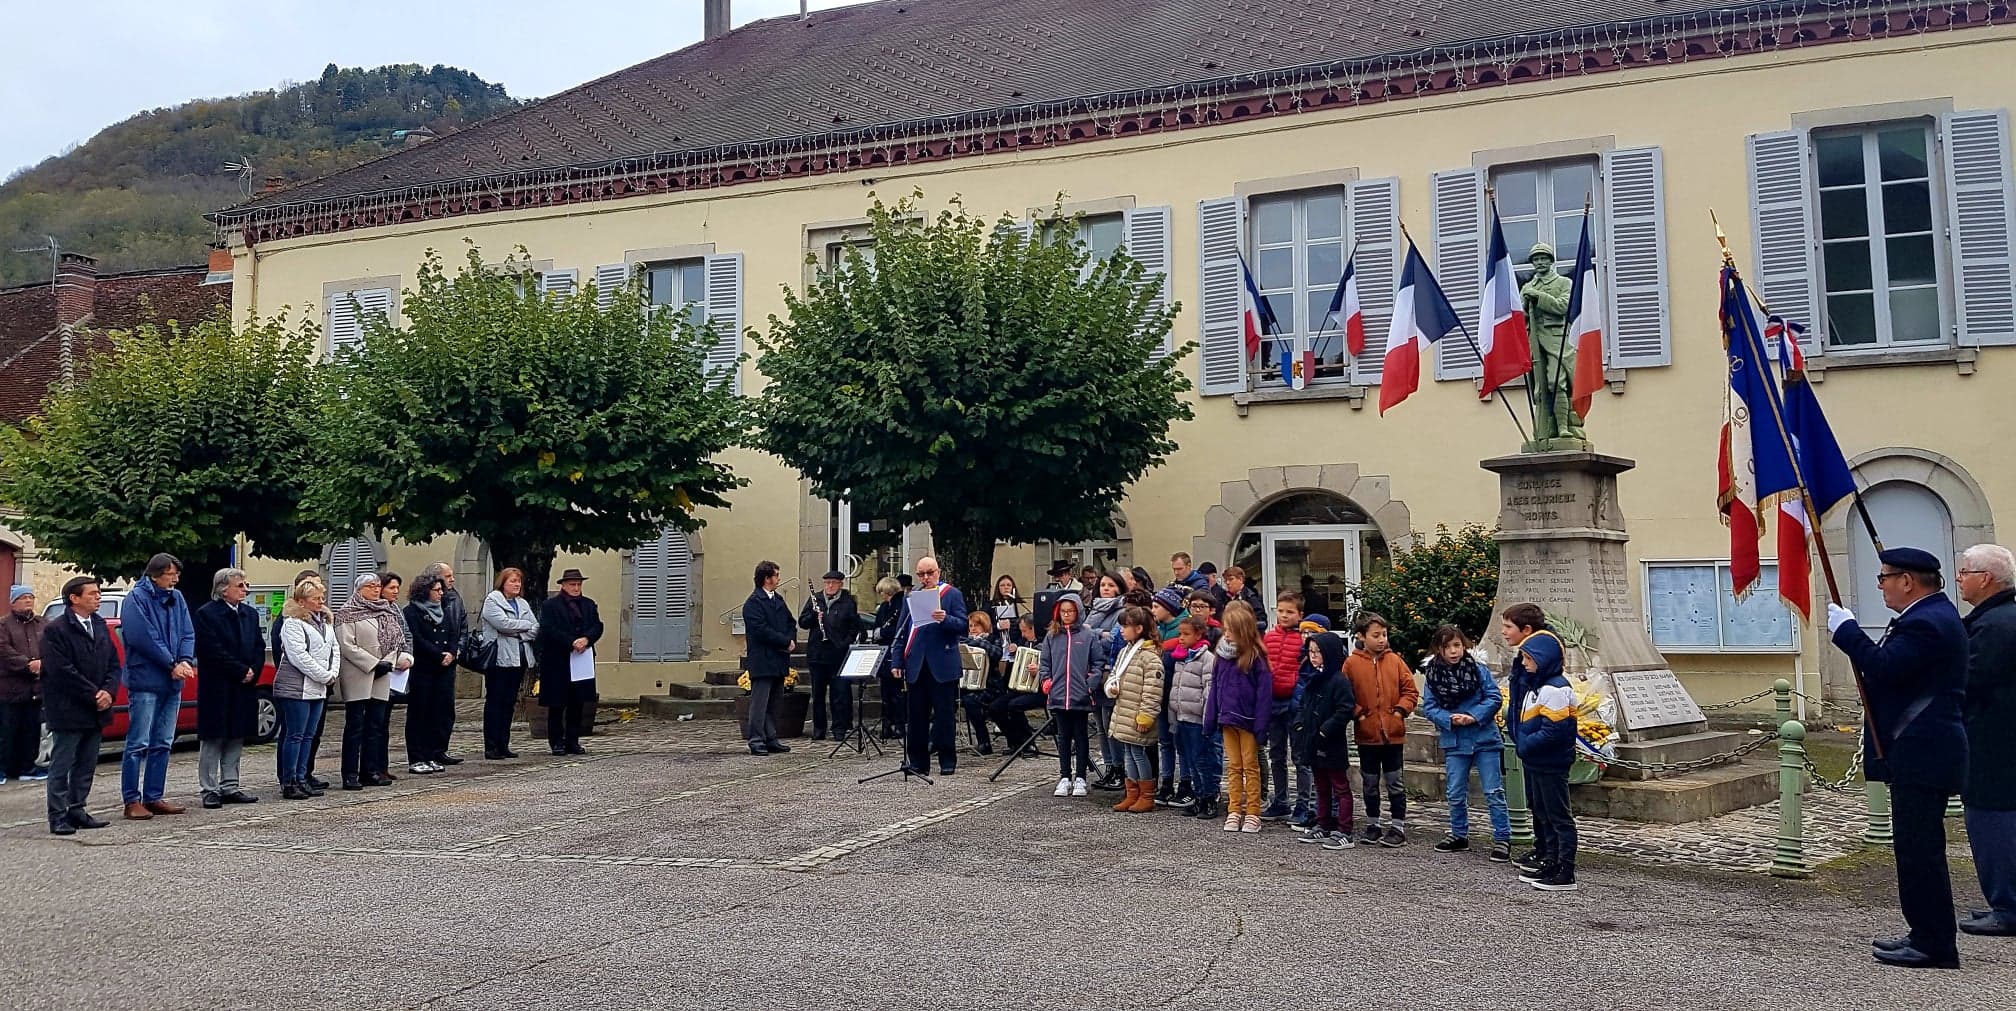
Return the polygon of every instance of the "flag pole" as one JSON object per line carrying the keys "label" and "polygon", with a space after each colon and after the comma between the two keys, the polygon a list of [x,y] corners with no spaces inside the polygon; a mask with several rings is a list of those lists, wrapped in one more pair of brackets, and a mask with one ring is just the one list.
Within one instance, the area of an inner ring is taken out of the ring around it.
{"label": "flag pole", "polygon": [[[1494,391],[1522,438],[1522,443],[1531,444],[1532,440],[1525,427],[1520,423],[1512,406],[1501,387]],[[1458,330],[1462,333],[1466,341],[1477,355],[1481,365],[1483,358],[1481,347],[1468,330],[1460,315],[1451,313],[1456,316]],[[1414,242],[1403,221],[1400,227],[1403,236],[1411,246]]]}
{"label": "flag pole", "polygon": [[[1333,312],[1328,312],[1325,317],[1320,328],[1311,339],[1312,353],[1321,339],[1329,334],[1330,323],[1337,315]],[[1354,262],[1357,249],[1361,240],[1355,240],[1346,258],[1347,271]],[[1345,357],[1348,362],[1355,357],[1351,353],[1347,343],[1345,350]],[[1347,364],[1347,379],[1349,365]],[[1313,381],[1313,376],[1308,378]]]}
{"label": "flag pole", "polygon": [[[1843,601],[1824,537],[1823,525],[1813,506],[1813,502],[1796,449],[1785,423],[1780,393],[1773,382],[1765,382],[1765,398],[1779,437],[1786,451],[1796,484],[1800,502],[1807,518],[1813,546],[1817,550],[1831,601],[1840,606]],[[1863,673],[1851,660],[1851,667],[1875,758],[1881,760],[1886,757],[1869,700]],[[1740,275],[1718,219],[1711,208],[1710,214],[1723,255],[1724,265],[1740,284]],[[1760,364],[1766,361],[1760,335],[1753,327],[1744,329],[1752,361]]]}

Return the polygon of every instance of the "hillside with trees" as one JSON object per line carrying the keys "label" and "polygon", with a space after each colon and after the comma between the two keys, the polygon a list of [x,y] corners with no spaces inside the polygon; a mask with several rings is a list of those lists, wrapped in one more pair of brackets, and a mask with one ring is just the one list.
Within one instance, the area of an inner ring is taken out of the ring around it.
{"label": "hillside with trees", "polygon": [[518,105],[503,88],[464,70],[445,66],[393,65],[366,70],[329,65],[317,80],[231,98],[199,100],[142,113],[107,128],[75,148],[16,174],[0,186],[0,287],[49,279],[48,255],[12,251],[43,244],[43,235],[54,236],[64,249],[95,256],[103,272],[202,262],[214,231],[202,214],[245,200],[271,176],[292,185],[359,164],[415,141],[407,132],[422,129],[442,136]]}

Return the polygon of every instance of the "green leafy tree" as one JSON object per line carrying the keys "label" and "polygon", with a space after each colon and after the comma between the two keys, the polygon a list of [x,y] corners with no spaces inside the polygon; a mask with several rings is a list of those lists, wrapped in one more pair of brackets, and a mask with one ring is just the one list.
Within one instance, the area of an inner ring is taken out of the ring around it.
{"label": "green leafy tree", "polygon": [[300,508],[319,381],[314,330],[273,318],[234,329],[223,309],[187,329],[172,322],[110,335],[111,350],[83,362],[84,377],[73,389],[58,389],[20,430],[0,426],[0,500],[21,513],[18,522],[53,559],[106,579],[134,578],[151,555],[165,550],[183,559],[185,592],[199,602],[208,591],[210,574],[228,564],[234,540],[242,533],[258,555],[291,560],[314,558],[319,550]]}
{"label": "green leafy tree", "polygon": [[808,477],[815,495],[852,501],[856,514],[928,522],[947,578],[972,594],[989,585],[996,541],[1080,540],[1111,536],[1111,514],[1127,486],[1174,451],[1169,425],[1193,416],[1182,395],[1191,386],[1179,364],[1189,345],[1166,357],[1159,352],[1176,310],[1158,304],[1149,275],[1123,252],[1094,264],[1069,227],[1043,229],[1048,238],[1030,238],[1009,219],[989,223],[955,203],[932,219],[919,211],[919,194],[890,206],[877,200],[869,212],[874,261],[851,248],[843,268],[825,273],[805,292],[785,290],[786,316],[772,316],[757,365],[769,381],[755,405],[759,445]]}
{"label": "green leafy tree", "polygon": [[316,518],[333,535],[376,526],[412,543],[459,531],[477,535],[488,545],[494,565],[524,570],[529,599],[543,599],[555,551],[621,550],[656,537],[668,524],[690,532],[701,525],[696,508],[726,506],[725,493],[744,483],[713,457],[744,439],[743,408],[729,389],[704,379],[705,352],[715,335],[678,312],[651,312],[634,284],[601,309],[590,286],[565,299],[541,294],[521,258],[491,266],[474,248],[452,278],[432,251],[403,300],[403,324],[395,329],[380,321],[338,358],[322,417],[310,498]]}
{"label": "green leafy tree", "polygon": [[1472,523],[1453,532],[1446,526],[1438,526],[1433,540],[1417,537],[1414,547],[1394,553],[1390,565],[1366,574],[1357,589],[1358,610],[1375,612],[1388,619],[1392,648],[1414,665],[1426,654],[1433,631],[1443,623],[1456,624],[1475,642],[1481,639],[1492,619],[1498,581],[1499,552],[1491,532]]}

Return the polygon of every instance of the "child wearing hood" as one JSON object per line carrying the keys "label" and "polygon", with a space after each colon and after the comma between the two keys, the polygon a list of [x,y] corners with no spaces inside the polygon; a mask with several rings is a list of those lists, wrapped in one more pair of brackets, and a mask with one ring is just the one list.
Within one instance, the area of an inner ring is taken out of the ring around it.
{"label": "child wearing hood", "polygon": [[1313,672],[1306,683],[1293,728],[1297,765],[1308,770],[1314,781],[1315,798],[1313,822],[1298,840],[1336,851],[1353,847],[1353,804],[1349,786],[1350,745],[1348,735],[1356,705],[1352,682],[1343,670],[1347,652],[1344,640],[1333,632],[1325,631],[1310,636],[1306,659]]}
{"label": "child wearing hood", "polygon": [[1445,623],[1431,635],[1431,654],[1423,666],[1424,684],[1420,713],[1435,724],[1445,758],[1446,796],[1450,819],[1450,833],[1433,847],[1438,852],[1465,852],[1469,847],[1468,795],[1471,770],[1475,769],[1488,804],[1493,840],[1488,858],[1496,863],[1510,860],[1510,826],[1503,784],[1502,743],[1495,718],[1503,700],[1495,679],[1469,654],[1469,639],[1459,627]]}
{"label": "child wearing hood", "polygon": [[1575,867],[1578,837],[1568,798],[1568,773],[1574,759],[1576,708],[1574,693],[1564,674],[1564,651],[1561,641],[1546,623],[1544,611],[1537,604],[1523,603],[1506,608],[1501,621],[1502,635],[1517,650],[1509,672],[1508,697],[1518,701],[1517,719],[1507,718],[1517,755],[1523,762],[1529,803],[1534,816],[1536,850],[1518,862],[1522,880],[1545,892],[1576,890]]}
{"label": "child wearing hood", "polygon": [[1089,742],[1089,722],[1094,709],[1094,692],[1101,687],[1108,667],[1104,635],[1087,629],[1082,622],[1082,603],[1077,593],[1065,593],[1055,602],[1052,622],[1039,652],[1039,678],[1047,699],[1046,706],[1055,716],[1060,768],[1060,778],[1053,796],[1087,797],[1088,793],[1087,775],[1090,767]]}

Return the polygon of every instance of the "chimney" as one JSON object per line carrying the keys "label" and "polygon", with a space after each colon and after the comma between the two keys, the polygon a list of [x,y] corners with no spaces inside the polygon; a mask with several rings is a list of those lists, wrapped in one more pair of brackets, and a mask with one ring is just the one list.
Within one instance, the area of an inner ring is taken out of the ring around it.
{"label": "chimney", "polygon": [[704,0],[704,39],[711,40],[726,34],[731,28],[731,0]]}
{"label": "chimney", "polygon": [[94,258],[79,253],[65,252],[60,255],[54,281],[56,313],[56,323],[61,328],[71,328],[88,319],[94,311],[97,282],[97,272]]}
{"label": "chimney", "polygon": [[263,184],[260,188],[257,195],[261,197],[272,195],[283,189],[285,184],[283,177],[276,175],[266,176]]}

